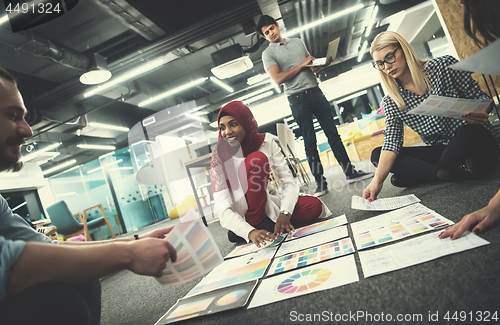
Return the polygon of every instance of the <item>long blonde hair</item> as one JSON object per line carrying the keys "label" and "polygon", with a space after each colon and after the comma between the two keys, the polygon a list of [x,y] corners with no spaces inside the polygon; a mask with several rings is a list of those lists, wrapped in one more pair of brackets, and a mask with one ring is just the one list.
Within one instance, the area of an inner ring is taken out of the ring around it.
{"label": "long blonde hair", "polygon": [[[375,51],[381,50],[389,46],[399,46],[403,52],[414,83],[419,90],[424,93],[432,88],[431,87],[428,76],[424,73],[423,68],[426,61],[418,59],[412,47],[402,36],[395,32],[388,31],[378,34],[372,42],[370,52],[372,56]],[[399,108],[403,110],[406,106],[399,90],[399,87],[396,79],[379,70],[382,81],[388,92],[390,97],[391,97]]]}

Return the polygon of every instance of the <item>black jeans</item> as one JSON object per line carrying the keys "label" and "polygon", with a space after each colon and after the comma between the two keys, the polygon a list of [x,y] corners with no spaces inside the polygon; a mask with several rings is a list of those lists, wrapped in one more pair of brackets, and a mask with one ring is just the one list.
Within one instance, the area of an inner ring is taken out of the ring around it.
{"label": "black jeans", "polygon": [[[442,145],[410,147],[403,147],[398,155],[396,160],[390,171],[396,175],[408,178],[415,178],[431,180],[436,180],[437,169],[450,169],[464,164],[466,160],[471,159],[475,167],[481,170],[486,171],[491,170],[498,165],[498,161],[500,154],[499,144],[493,135],[485,127],[475,124],[468,124],[458,128],[455,134],[449,142],[448,146]],[[374,166],[377,167],[381,151],[381,146],[372,150],[371,160]]]}
{"label": "black jeans", "polygon": [[313,123],[313,115],[317,119],[327,138],[330,146],[336,158],[345,174],[350,176],[353,172],[353,167],[342,142],[334,122],[330,104],[319,88],[313,88],[312,92],[304,93],[304,92],[288,96],[289,104],[294,118],[299,127],[304,140],[305,151],[310,168],[317,184],[325,182],[323,166],[322,166],[317,148],[317,141]]}
{"label": "black jeans", "polygon": [[10,325],[23,324],[51,325],[56,323],[78,325],[99,325],[101,314],[101,288],[99,280],[92,280],[92,281],[71,285],[58,282],[48,282],[40,283],[26,289],[20,293],[12,297],[7,298],[0,306],[0,317],[1,323]]}
{"label": "black jeans", "polygon": [[[258,230],[262,230],[264,229],[268,231],[269,232],[274,233],[274,231],[275,223],[268,217],[266,217],[261,223],[256,226],[253,227]],[[230,242],[237,243],[246,243],[246,241],[244,238],[240,237],[233,232],[229,230],[228,231],[228,238]]]}

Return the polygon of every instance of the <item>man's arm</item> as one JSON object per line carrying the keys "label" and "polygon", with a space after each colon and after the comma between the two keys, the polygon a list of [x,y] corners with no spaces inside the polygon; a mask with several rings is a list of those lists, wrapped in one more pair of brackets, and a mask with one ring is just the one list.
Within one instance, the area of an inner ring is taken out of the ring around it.
{"label": "man's arm", "polygon": [[279,68],[276,64],[269,67],[266,72],[267,72],[276,84],[280,85],[286,82],[290,81],[300,72],[302,68],[306,67],[309,63],[315,59],[315,58],[308,54],[300,64],[291,69],[287,71],[281,72]]}
{"label": "man's arm", "polygon": [[85,281],[98,278],[119,270],[127,269],[141,275],[161,276],[168,260],[176,261],[176,252],[170,243],[162,239],[146,238],[146,239],[128,242],[117,242],[85,246],[55,245],[32,242],[27,242],[21,254],[11,269],[7,287],[7,295],[13,295],[35,284],[48,281],[57,281],[71,283]]}

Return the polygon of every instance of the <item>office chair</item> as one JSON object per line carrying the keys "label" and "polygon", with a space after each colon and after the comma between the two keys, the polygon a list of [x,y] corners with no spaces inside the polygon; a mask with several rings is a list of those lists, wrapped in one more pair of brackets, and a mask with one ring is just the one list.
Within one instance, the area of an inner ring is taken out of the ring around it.
{"label": "office chair", "polygon": [[[84,211],[100,206],[102,216],[93,220],[88,221],[85,212],[83,214],[79,212],[75,214],[72,214],[64,200],[60,201],[46,208],[50,217],[52,224],[56,226],[59,234],[65,239],[81,234],[84,234],[86,241],[92,241],[89,232],[89,230],[106,225],[108,228],[112,238],[116,238],[107,217],[101,204],[95,206],[85,210]],[[75,219],[74,215],[79,217],[80,223]]]}

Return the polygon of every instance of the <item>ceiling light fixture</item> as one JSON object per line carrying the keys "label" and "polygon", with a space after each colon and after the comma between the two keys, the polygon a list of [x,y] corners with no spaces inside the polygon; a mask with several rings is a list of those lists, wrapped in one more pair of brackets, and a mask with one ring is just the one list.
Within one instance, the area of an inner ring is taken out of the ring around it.
{"label": "ceiling light fixture", "polygon": [[89,85],[93,85],[100,84],[107,81],[112,77],[112,73],[110,71],[106,70],[91,70],[81,75],[79,79],[82,84]]}
{"label": "ceiling light fixture", "polygon": [[269,75],[265,74],[260,74],[251,77],[247,79],[247,83],[249,86],[252,85],[256,84],[265,80],[270,79]]}
{"label": "ceiling light fixture", "polygon": [[83,94],[86,98],[105,91],[120,83],[128,80],[150,71],[163,65],[169,62],[166,56],[162,56],[140,66],[126,73],[125,73],[114,79]]}
{"label": "ceiling light fixture", "polygon": [[83,149],[90,149],[107,150],[114,150],[116,149],[115,146],[109,145],[98,145],[82,144],[78,144],[77,147]]}
{"label": "ceiling light fixture", "polygon": [[336,13],[328,16],[295,29],[288,32],[283,33],[282,36],[285,37],[285,38],[298,33],[305,30],[337,18],[363,8],[365,6],[362,4],[358,4],[358,5],[351,7]]}
{"label": "ceiling light fixture", "polygon": [[26,162],[38,156],[43,152],[46,152],[55,148],[61,145],[63,143],[59,142],[50,145],[44,148],[40,149],[33,153],[27,154],[29,155],[23,156],[21,157],[21,161]]}
{"label": "ceiling light fixture", "polygon": [[375,22],[376,16],[378,12],[378,6],[375,6],[372,12],[372,14],[366,30],[365,33],[365,37],[368,37],[371,32],[373,26]]}
{"label": "ceiling light fixture", "polygon": [[357,60],[357,62],[361,62],[363,55],[364,55],[368,45],[368,41],[366,40],[363,44],[359,53]]}
{"label": "ceiling light fixture", "polygon": [[200,78],[183,85],[173,89],[160,94],[149,99],[139,103],[138,106],[141,107],[152,103],[162,99],[176,93],[181,91],[195,86],[202,83],[208,79],[207,77],[203,77],[205,78]]}
{"label": "ceiling light fixture", "polygon": [[82,74],[79,79],[82,84],[89,85],[94,85],[103,83],[107,81],[111,78],[112,74],[108,69],[106,59],[100,55],[96,53],[94,53],[90,60],[90,70]]}
{"label": "ceiling light fixture", "polygon": [[213,82],[217,84],[219,86],[223,88],[232,93],[233,92],[234,92],[233,88],[232,88],[219,80],[219,79],[212,77],[208,78]]}
{"label": "ceiling light fixture", "polygon": [[113,130],[128,132],[129,130],[129,128],[125,127],[112,125],[95,122],[91,122],[87,124],[92,127],[108,129]]}
{"label": "ceiling light fixture", "polygon": [[99,155],[98,159],[102,159],[104,158],[112,155],[115,154],[115,151],[112,151],[108,153],[100,156]]}
{"label": "ceiling light fixture", "polygon": [[248,105],[253,102],[257,101],[266,97],[273,95],[275,93],[271,90],[268,91],[254,97],[249,98],[243,101],[246,105]]}
{"label": "ceiling light fixture", "polygon": [[[264,91],[266,91],[274,87],[271,85],[269,85],[251,93],[244,95],[238,98],[233,100],[234,101],[238,101],[245,102],[245,99],[256,96],[260,94]],[[223,106],[224,106],[229,103],[229,102],[222,105]]]}
{"label": "ceiling light fixture", "polygon": [[[119,159],[119,160],[109,163],[106,163],[107,166],[110,166],[115,165],[123,161],[123,159]],[[91,170],[87,171],[87,174],[90,174],[102,169],[102,166],[95,168]]]}
{"label": "ceiling light fixture", "polygon": [[72,160],[66,162],[58,165],[54,167],[44,171],[42,171],[42,175],[45,175],[53,172],[64,168],[73,164],[76,163],[76,159],[72,159]]}

